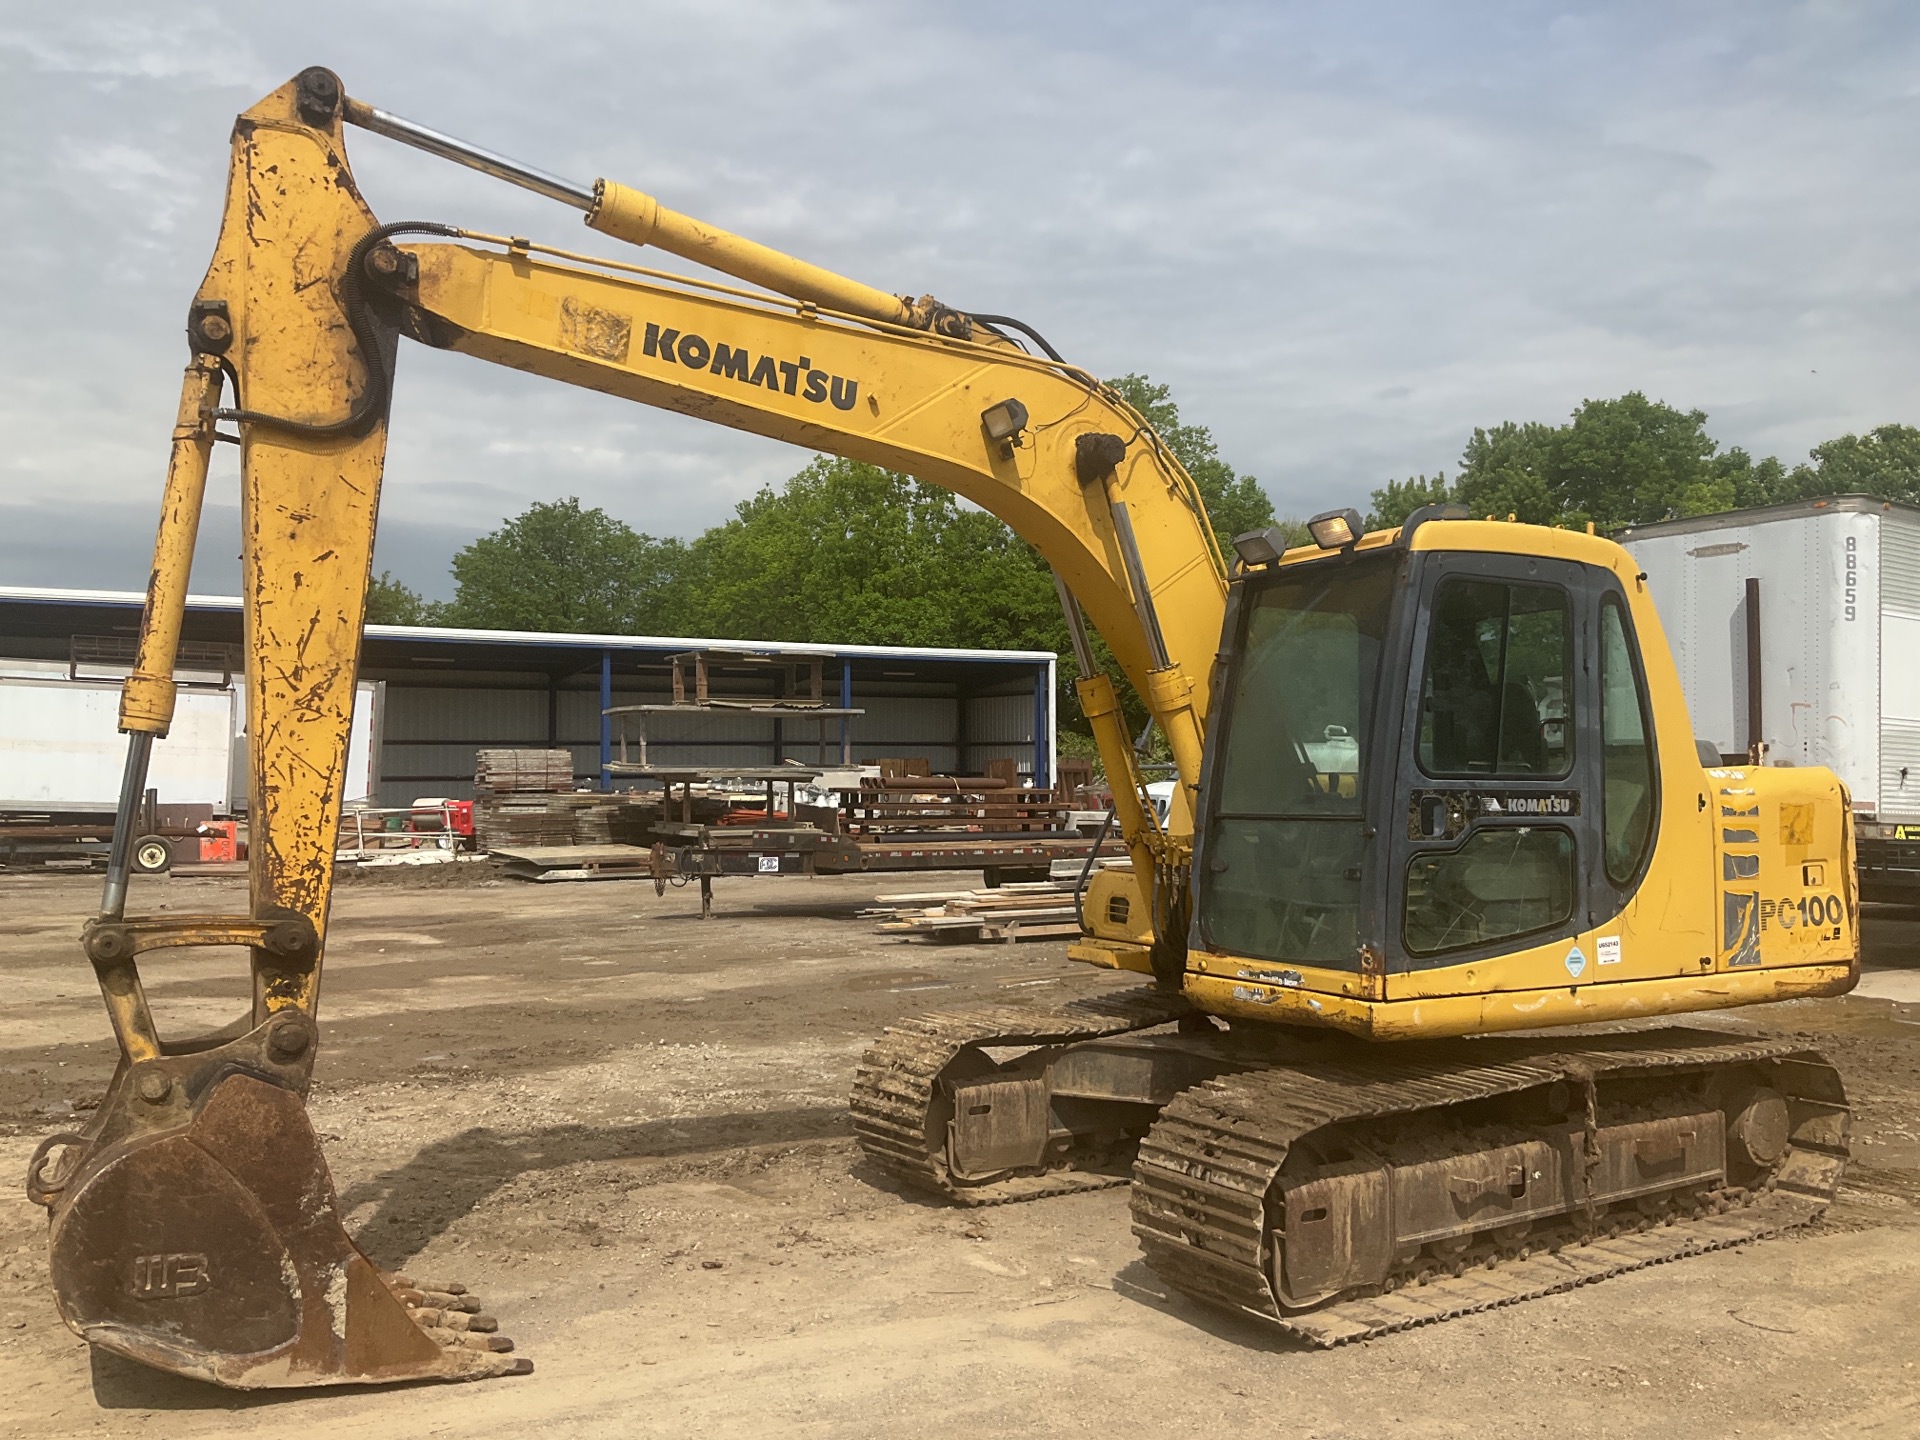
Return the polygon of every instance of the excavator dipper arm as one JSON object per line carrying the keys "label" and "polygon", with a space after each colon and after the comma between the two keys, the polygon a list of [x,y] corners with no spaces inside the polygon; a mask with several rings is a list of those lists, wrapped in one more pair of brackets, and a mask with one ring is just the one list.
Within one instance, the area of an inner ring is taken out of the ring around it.
{"label": "excavator dipper arm", "polygon": [[[84,1134],[53,1137],[31,1160],[28,1193],[51,1211],[52,1274],[63,1318],[93,1344],[181,1374],[244,1388],[518,1373],[530,1369],[459,1286],[421,1286],[378,1269],[350,1240],[304,1103],[315,1056],[323,945],[385,436],[385,376],[392,340],[352,319],[351,258],[375,225],[347,171],[338,135],[289,84],[239,119],[220,245],[189,319],[190,347],[136,665],[123,694],[121,727],[131,735],[127,781],[102,911],[83,937],[123,1053],[109,1091]],[[276,423],[242,417],[243,576],[248,664],[250,904],[247,916],[125,914],[129,819],[152,740],[165,735],[173,713],[173,661],[224,375],[237,381],[240,399]],[[247,947],[253,996],[248,1014],[219,1033],[178,1042],[160,1036],[140,985],[140,958],[202,945]]]}
{"label": "excavator dipper arm", "polygon": [[[1054,567],[1076,629],[1083,606],[1167,733],[1184,787],[1165,828],[1145,808],[1112,684],[1082,657],[1081,699],[1095,724],[1143,888],[1183,874],[1207,701],[1205,668],[1221,630],[1226,576],[1196,489],[1143,419],[1091,378],[931,300],[893,297],[691,220],[624,186],[571,187],[347,100],[332,73],[311,69],[238,118],[220,241],[188,318],[190,347],[137,658],[121,703],[129,761],[102,909],[84,937],[122,1053],[110,1090],[85,1133],[52,1137],[32,1159],[28,1192],[50,1210],[53,1281],[63,1318],[91,1343],[161,1368],[239,1388],[488,1376],[529,1370],[460,1288],[384,1274],[349,1239],[304,1102],[315,1058],[333,864],[398,335],[696,417],[895,468],[948,487],[1009,521]],[[151,746],[172,720],[174,660],[210,455],[222,423],[239,428],[249,751],[250,906],[247,916],[131,916],[126,913],[132,821]],[[345,158],[343,119],[409,140],[587,209],[590,225],[623,239],[662,247],[778,293],[701,282],[426,223],[380,226],[360,196]],[[140,985],[140,957],[207,944],[247,948],[253,981],[250,1012],[221,1033],[178,1042],[160,1036]]]}

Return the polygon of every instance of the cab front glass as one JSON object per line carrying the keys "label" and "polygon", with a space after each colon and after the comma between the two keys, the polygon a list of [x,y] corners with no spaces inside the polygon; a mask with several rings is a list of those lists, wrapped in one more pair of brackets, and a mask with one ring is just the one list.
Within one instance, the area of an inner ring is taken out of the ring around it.
{"label": "cab front glass", "polygon": [[1202,939],[1210,948],[1248,957],[1345,969],[1355,968],[1371,829],[1364,810],[1371,788],[1368,771],[1399,557],[1389,555],[1307,567],[1250,583],[1241,611],[1220,725],[1221,742],[1196,881],[1197,912]]}

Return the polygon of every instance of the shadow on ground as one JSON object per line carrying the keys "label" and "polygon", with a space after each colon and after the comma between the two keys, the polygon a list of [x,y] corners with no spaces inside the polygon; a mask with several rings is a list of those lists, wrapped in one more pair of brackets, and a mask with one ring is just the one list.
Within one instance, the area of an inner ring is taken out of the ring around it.
{"label": "shadow on ground", "polygon": [[369,1257],[387,1268],[397,1268],[518,1175],[586,1163],[674,1158],[752,1146],[844,1137],[851,1132],[845,1107],[817,1106],[663,1119],[630,1126],[602,1127],[563,1125],[523,1134],[507,1134],[487,1128],[473,1128],[424,1147],[406,1164],[349,1187],[340,1197],[343,1214],[371,1203],[378,1207],[355,1238]]}
{"label": "shadow on ground", "polygon": [[[340,1197],[344,1213],[371,1202],[379,1207],[355,1239],[365,1253],[384,1268],[398,1269],[433,1239],[518,1175],[583,1163],[676,1158],[753,1146],[838,1138],[850,1133],[845,1108],[823,1106],[674,1118],[621,1127],[560,1126],[517,1135],[475,1128],[423,1148],[407,1164],[350,1187]],[[330,1388],[239,1392],[153,1369],[97,1348],[90,1353],[96,1402],[108,1409],[238,1410],[326,1395]]]}
{"label": "shadow on ground", "polygon": [[239,1411],[308,1400],[323,1401],[345,1390],[354,1393],[401,1390],[446,1382],[416,1381],[380,1386],[332,1387],[239,1391],[149,1368],[125,1357],[95,1348],[90,1352],[91,1380],[95,1400],[103,1409]]}

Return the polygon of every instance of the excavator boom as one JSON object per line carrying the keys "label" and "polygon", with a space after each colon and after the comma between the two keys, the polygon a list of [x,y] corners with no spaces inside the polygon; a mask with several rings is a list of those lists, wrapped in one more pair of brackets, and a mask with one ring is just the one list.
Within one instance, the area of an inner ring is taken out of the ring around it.
{"label": "excavator boom", "polygon": [[[52,1137],[32,1159],[29,1190],[51,1212],[54,1285],[67,1322],[93,1343],[180,1373],[241,1387],[485,1376],[528,1369],[459,1288],[382,1275],[348,1239],[303,1103],[315,1058],[334,853],[398,336],[795,443],[874,462],[945,485],[1008,520],[1053,566],[1078,635],[1083,606],[1169,735],[1185,788],[1170,829],[1145,806],[1113,683],[1082,652],[1081,698],[1098,731],[1140,877],[1181,875],[1207,701],[1204,672],[1191,677],[1178,657],[1211,657],[1227,582],[1197,488],[1142,418],[1089,376],[931,300],[894,297],[678,214],[628,186],[571,186],[349,100],[330,71],[310,69],[238,118],[220,240],[187,320],[190,346],[140,642],[121,708],[129,761],[102,908],[84,937],[123,1056],[109,1093],[86,1132]],[[239,428],[249,748],[250,904],[247,916],[139,916],[126,913],[133,813],[152,744],[172,721],[174,660],[210,455],[226,424]],[[345,156],[347,120],[423,146],[586,209],[589,225],[626,241],[664,248],[765,289],[750,290],[427,223],[379,224],[359,194]],[[220,1034],[179,1040],[160,1035],[140,986],[141,957],[207,944],[247,947],[253,983],[250,1013]]]}

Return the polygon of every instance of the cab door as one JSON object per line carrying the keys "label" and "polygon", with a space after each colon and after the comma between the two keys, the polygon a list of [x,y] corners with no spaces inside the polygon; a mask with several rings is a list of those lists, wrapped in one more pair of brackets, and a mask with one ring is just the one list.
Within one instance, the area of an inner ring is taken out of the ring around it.
{"label": "cab door", "polygon": [[1595,802],[1600,750],[1591,722],[1599,696],[1595,662],[1596,586],[1588,566],[1545,558],[1464,552],[1431,552],[1424,556],[1404,706],[1395,804],[1386,821],[1392,839],[1385,938],[1389,969],[1404,973],[1463,965],[1495,955],[1564,942],[1566,968],[1577,973],[1594,961],[1577,944],[1595,906],[1605,903]]}

